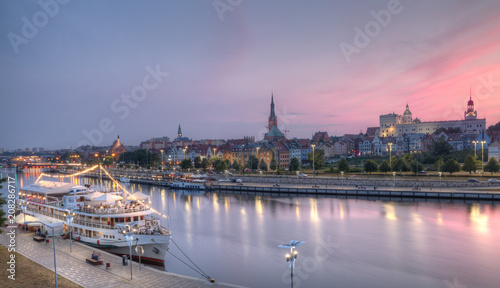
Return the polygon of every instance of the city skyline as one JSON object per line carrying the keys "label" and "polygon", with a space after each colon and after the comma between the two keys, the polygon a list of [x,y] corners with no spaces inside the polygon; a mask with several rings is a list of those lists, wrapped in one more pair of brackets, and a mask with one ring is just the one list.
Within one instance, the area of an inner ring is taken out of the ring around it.
{"label": "city skyline", "polygon": [[482,1],[480,5],[463,1],[422,2],[402,1],[367,1],[354,3],[275,1],[235,1],[205,2],[185,1],[181,3],[152,1],[145,5],[133,2],[69,2],[65,4],[48,0],[45,4],[0,2],[2,16],[0,49],[2,106],[0,116],[3,128],[0,147],[10,149],[31,147],[60,148],[75,148],[86,141],[97,146],[107,146],[120,134],[126,145],[137,145],[148,138],[166,136],[174,138],[179,123],[186,136],[193,139],[233,139],[251,135],[261,140],[266,128],[270,100],[273,93],[280,126],[289,130],[287,137],[310,138],[316,131],[326,131],[331,135],[365,132],[366,127],[378,126],[379,115],[394,112],[401,115],[408,103],[414,115],[423,121],[462,120],[470,90],[480,118],[487,118],[487,127],[500,121],[500,33],[499,4],[494,1]]}

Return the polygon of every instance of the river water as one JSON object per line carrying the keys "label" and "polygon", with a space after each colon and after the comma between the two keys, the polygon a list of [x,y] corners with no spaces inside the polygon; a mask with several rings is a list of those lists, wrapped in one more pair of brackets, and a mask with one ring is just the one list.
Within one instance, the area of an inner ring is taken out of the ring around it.
{"label": "river water", "polygon": [[[306,241],[299,247],[293,286],[300,287],[500,287],[500,206],[489,203],[397,202],[392,201],[305,197],[283,197],[175,191],[163,187],[129,184],[128,190],[134,192],[139,191],[150,196],[154,208],[169,216],[170,222],[165,218],[162,223],[172,230],[174,240],[180,247],[204,272],[217,281],[253,287],[291,287],[290,269],[285,260],[285,254],[290,251],[276,246],[294,240]],[[202,277],[167,253],[165,269],[170,272],[196,277]],[[18,177],[19,186],[29,185],[35,181],[39,171],[28,171]],[[97,183],[94,179],[80,178],[75,183]],[[171,242],[170,251],[177,256],[183,255]]]}

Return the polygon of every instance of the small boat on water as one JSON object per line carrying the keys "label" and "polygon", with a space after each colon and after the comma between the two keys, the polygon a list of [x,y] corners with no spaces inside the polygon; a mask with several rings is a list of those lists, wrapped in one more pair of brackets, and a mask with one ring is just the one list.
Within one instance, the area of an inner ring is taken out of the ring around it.
{"label": "small boat on water", "polygon": [[209,186],[207,180],[195,179],[197,180],[185,179],[184,178],[172,182],[170,185],[171,188],[176,189],[181,189],[200,190],[206,190]]}
{"label": "small boat on water", "polygon": [[121,183],[130,183],[130,178],[126,177],[122,177],[119,179]]}

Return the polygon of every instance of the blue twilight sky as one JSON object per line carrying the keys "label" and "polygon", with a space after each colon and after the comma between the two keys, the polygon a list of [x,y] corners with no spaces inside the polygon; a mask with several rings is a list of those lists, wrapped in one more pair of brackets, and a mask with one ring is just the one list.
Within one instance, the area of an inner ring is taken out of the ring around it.
{"label": "blue twilight sky", "polygon": [[488,126],[500,121],[500,4],[497,0],[481,1],[418,1],[404,0],[358,1],[222,0],[144,1],[82,1],[72,0],[12,1],[0,0],[0,93],[1,97],[0,116],[0,147],[10,149],[32,147],[58,148],[73,147],[83,144],[110,145],[118,133],[125,145],[136,145],[147,138],[163,136],[175,137],[178,124],[182,125],[184,135],[195,139],[256,137],[261,139],[267,122],[271,92],[274,96],[280,129],[288,130],[288,137],[310,137],[316,131],[327,131],[331,136],[365,131],[367,126],[377,126],[380,113],[403,113],[407,102],[414,116],[424,121],[462,118],[470,88],[480,117],[486,117]]}

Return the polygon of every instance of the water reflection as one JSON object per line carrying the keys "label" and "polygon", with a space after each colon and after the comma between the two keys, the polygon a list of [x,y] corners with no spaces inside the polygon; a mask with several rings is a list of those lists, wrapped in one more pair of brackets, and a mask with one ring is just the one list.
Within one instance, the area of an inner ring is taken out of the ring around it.
{"label": "water reflection", "polygon": [[[199,266],[218,281],[257,287],[289,287],[289,268],[284,260],[283,251],[275,246],[293,239],[307,241],[299,249],[300,256],[296,262],[301,272],[297,274],[295,284],[305,287],[446,287],[444,280],[453,281],[456,276],[460,285],[468,287],[498,287],[500,276],[496,271],[500,261],[500,214],[494,204],[445,203],[416,201],[412,202],[400,202],[375,199],[298,198],[174,191],[160,187],[130,184],[130,192],[141,191],[152,198],[152,206],[170,217],[162,220],[165,225],[169,224],[176,241]],[[167,271],[200,277],[177,260],[167,256]],[[20,177],[19,183],[28,184],[34,182],[39,172],[29,172]],[[97,179],[71,178],[72,183],[82,185],[86,183],[97,184]],[[334,251],[319,255],[317,251]],[[171,247],[173,253],[177,252],[175,247]]]}

